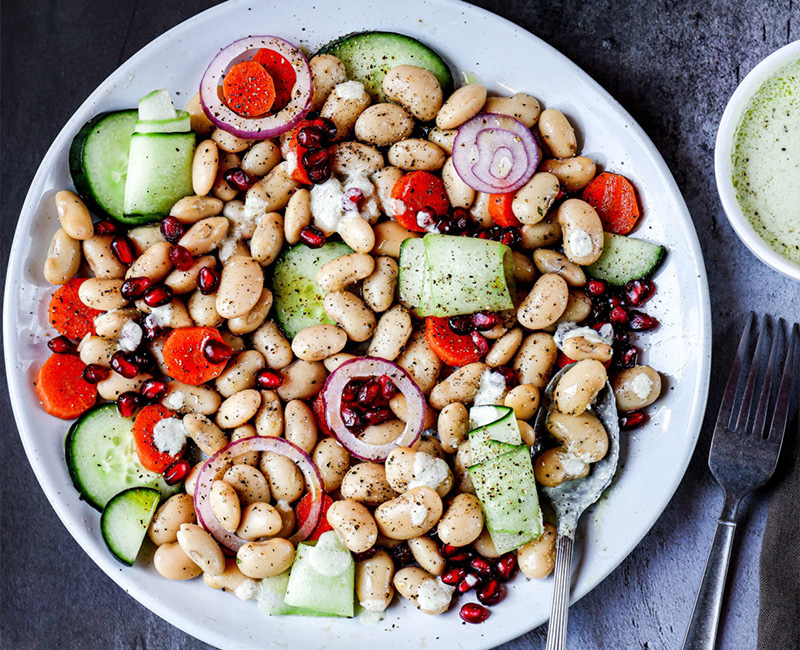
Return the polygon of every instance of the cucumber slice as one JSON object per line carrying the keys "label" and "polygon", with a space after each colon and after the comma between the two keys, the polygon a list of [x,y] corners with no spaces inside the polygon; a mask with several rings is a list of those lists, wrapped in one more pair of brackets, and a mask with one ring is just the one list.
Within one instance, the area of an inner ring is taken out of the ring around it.
{"label": "cucumber slice", "polygon": [[352,253],[352,249],[344,243],[330,242],[318,249],[312,249],[302,244],[298,244],[286,251],[275,264],[273,273],[272,282],[276,320],[286,335],[291,338],[307,327],[319,324],[333,324],[332,320],[326,316],[323,306],[324,292],[316,283],[317,272],[322,265],[336,258]]}
{"label": "cucumber slice", "polygon": [[470,426],[474,427],[469,433],[470,451],[472,463],[476,465],[486,460],[515,450],[522,444],[522,440],[517,421],[512,408],[488,405],[482,405],[470,409]]}
{"label": "cucumber slice", "polygon": [[439,54],[416,39],[398,33],[388,32],[369,31],[347,35],[325,45],[319,50],[318,54],[331,54],[339,58],[345,66],[348,79],[361,81],[375,102],[386,102],[387,100],[382,90],[383,79],[388,71],[399,65],[411,65],[423,68],[432,73],[438,80],[446,98],[453,90],[453,79],[449,67]]}
{"label": "cucumber slice", "polygon": [[151,521],[156,511],[161,495],[156,489],[134,486],[112,497],[102,512],[100,523],[103,539],[114,557],[127,566],[133,566]]}
{"label": "cucumber slice", "polygon": [[258,604],[260,608],[270,615],[293,615],[316,616],[325,616],[313,610],[287,605],[284,600],[290,577],[291,568],[287,570],[279,575],[263,578],[260,582],[258,600]]}
{"label": "cucumber slice", "polygon": [[74,485],[84,499],[97,510],[102,510],[113,496],[130,487],[153,487],[166,497],[180,490],[180,485],[168,486],[160,475],[145,469],[138,460],[133,435],[133,420],[121,417],[115,404],[106,404],[94,408],[83,415],[71,426],[65,441],[65,454],[67,466]]}
{"label": "cucumber slice", "polygon": [[527,534],[537,537],[541,534],[543,526],[530,453],[526,445],[521,445],[511,452],[491,458],[468,469],[478,497],[483,507],[490,533],[509,533],[523,537]]}
{"label": "cucumber slice", "polygon": [[125,188],[124,203],[124,211],[126,215],[137,215],[143,222],[154,221],[169,213],[172,206],[180,199],[193,193],[191,173],[195,142],[194,133],[135,133],[131,138],[127,180]]}
{"label": "cucumber slice", "polygon": [[149,93],[140,99],[138,103],[138,116],[140,120],[167,120],[176,118],[177,112],[167,89],[158,89]]}
{"label": "cucumber slice", "polygon": [[642,240],[606,232],[604,236],[604,245],[602,254],[598,260],[585,268],[590,276],[608,281],[611,285],[624,285],[629,281],[646,277],[652,274],[664,258],[666,251],[665,247]]}
{"label": "cucumber slice", "polygon": [[406,307],[415,311],[422,303],[423,288],[425,284],[425,246],[422,238],[411,238],[406,240],[401,244],[398,264],[399,268],[398,283],[398,293],[400,302]]}
{"label": "cucumber slice", "polygon": [[[308,609],[320,615],[351,617],[354,615],[354,587],[355,563],[337,533],[331,531],[322,534],[316,544],[304,543],[299,544],[287,587],[284,601],[287,605]],[[346,554],[349,563],[339,563],[337,556]],[[338,564],[344,569],[337,574],[332,568]],[[314,557],[315,553],[321,551],[321,557]]]}
{"label": "cucumber slice", "polygon": [[124,211],[124,198],[131,138],[134,132],[138,114],[136,109],[99,114],[85,124],[73,139],[69,154],[69,166],[72,179],[77,192],[90,208],[99,216],[106,216],[125,223],[140,223],[139,220],[126,218]]}
{"label": "cucumber slice", "polygon": [[419,315],[448,316],[474,313],[481,310],[500,311],[513,309],[514,279],[514,264],[511,249],[502,243],[468,237],[428,234],[423,238],[426,253],[425,280],[430,292],[430,300],[426,302],[424,290]]}
{"label": "cucumber slice", "polygon": [[490,536],[498,554],[502,554],[519,548],[537,537],[530,532],[514,533],[503,533],[490,530]]}
{"label": "cucumber slice", "polygon": [[191,122],[189,113],[186,111],[177,111],[177,116],[173,118],[157,120],[137,120],[134,130],[138,133],[168,133],[187,132],[191,131]]}

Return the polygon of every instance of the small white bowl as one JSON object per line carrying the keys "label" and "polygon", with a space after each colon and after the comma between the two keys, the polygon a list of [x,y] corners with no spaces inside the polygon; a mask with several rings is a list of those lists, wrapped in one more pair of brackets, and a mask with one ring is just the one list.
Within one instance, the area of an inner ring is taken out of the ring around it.
{"label": "small white bowl", "polygon": [[725,214],[737,234],[753,254],[770,267],[796,280],[800,280],[800,264],[791,261],[774,250],[760,237],[743,212],[737,199],[733,183],[732,155],[734,143],[734,137],[741,118],[751,99],[761,86],[776,70],[789,63],[800,59],[800,41],[796,41],[781,48],[763,60],[747,75],[734,92],[725,109],[718,129],[715,147],[715,172],[717,187]]}

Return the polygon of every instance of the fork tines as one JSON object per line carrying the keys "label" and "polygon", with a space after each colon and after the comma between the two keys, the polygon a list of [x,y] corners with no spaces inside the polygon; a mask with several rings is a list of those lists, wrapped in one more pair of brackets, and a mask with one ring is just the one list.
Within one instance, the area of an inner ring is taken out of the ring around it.
{"label": "fork tines", "polygon": [[[782,318],[775,322],[769,315],[765,315],[758,324],[755,314],[750,312],[724,394],[717,421],[717,433],[721,429],[771,440],[780,444],[788,419],[792,397],[792,383],[795,372],[799,332],[797,323],[792,325],[788,348],[785,344],[786,323]],[[754,399],[759,390],[758,398]]]}

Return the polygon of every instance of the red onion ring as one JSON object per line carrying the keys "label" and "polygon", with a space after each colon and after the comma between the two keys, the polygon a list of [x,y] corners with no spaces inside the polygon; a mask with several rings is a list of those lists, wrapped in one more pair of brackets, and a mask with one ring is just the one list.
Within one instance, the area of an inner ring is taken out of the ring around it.
{"label": "red onion ring", "polygon": [[324,490],[322,480],[317,467],[310,457],[298,447],[282,438],[256,436],[238,440],[229,444],[208,459],[200,470],[195,487],[194,502],[199,523],[221,544],[235,553],[247,541],[223,528],[211,509],[209,498],[212,484],[218,472],[237,456],[250,452],[272,452],[285,456],[297,464],[305,479],[306,485],[311,491],[312,499],[308,518],[290,539],[294,545],[306,539],[318,525],[321,515]]}
{"label": "red onion ring", "polygon": [[[407,372],[395,363],[377,357],[361,357],[343,363],[328,377],[322,392],[328,426],[340,443],[353,455],[360,459],[378,462],[384,461],[391,451],[398,446],[411,446],[418,440],[423,429],[427,406],[421,390]],[[369,444],[356,436],[346,427],[341,417],[342,395],[345,387],[352,379],[377,376],[387,375],[406,399],[407,409],[407,420],[402,433],[393,441],[380,445]]]}
{"label": "red onion ring", "polygon": [[458,175],[468,186],[480,192],[497,194],[514,192],[528,182],[535,172],[541,158],[540,149],[531,131],[520,121],[510,116],[492,113],[480,113],[459,128],[453,143],[453,164]]}
{"label": "red onion ring", "polygon": [[[202,78],[200,86],[200,101],[205,114],[218,127],[240,138],[258,140],[277,136],[293,128],[308,112],[313,94],[313,84],[310,68],[304,55],[293,45],[282,39],[272,36],[253,36],[235,41],[219,52],[212,60]],[[227,69],[238,58],[252,50],[253,56],[259,48],[271,49],[287,59],[296,72],[296,80],[292,92],[292,98],[286,106],[276,113],[258,118],[251,118],[240,116],[227,106],[220,97],[218,90]]]}

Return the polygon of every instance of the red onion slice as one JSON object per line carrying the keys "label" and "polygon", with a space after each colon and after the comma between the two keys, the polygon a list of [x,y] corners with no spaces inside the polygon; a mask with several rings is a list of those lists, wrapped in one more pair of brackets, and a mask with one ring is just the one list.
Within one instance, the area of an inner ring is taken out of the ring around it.
{"label": "red onion slice", "polygon": [[[362,460],[382,462],[394,448],[401,446],[410,447],[420,438],[426,414],[427,405],[420,389],[408,373],[398,365],[384,359],[372,357],[361,357],[343,363],[328,378],[322,392],[328,426],[340,443],[353,455]],[[380,445],[370,444],[360,439],[346,427],[341,416],[342,396],[345,387],[353,379],[378,376],[387,375],[406,399],[407,411],[407,420],[402,433],[393,441]]]}
{"label": "red onion slice", "polygon": [[194,496],[194,501],[199,523],[221,544],[235,553],[247,541],[223,528],[211,509],[209,498],[212,484],[218,472],[239,455],[251,452],[272,452],[285,456],[297,464],[305,479],[306,485],[312,496],[310,511],[307,519],[290,539],[294,545],[306,539],[313,531],[319,522],[321,515],[324,490],[322,480],[316,465],[306,453],[292,443],[280,438],[255,436],[232,442],[208,459],[201,469],[197,479]]}
{"label": "red onion slice", "polygon": [[[313,94],[313,88],[311,72],[306,58],[295,46],[282,39],[272,36],[253,36],[235,41],[218,53],[211,62],[202,78],[200,88],[200,97],[202,108],[210,120],[218,127],[238,137],[248,139],[263,139],[277,136],[295,126],[308,112]],[[271,49],[285,58],[295,70],[296,78],[291,99],[285,107],[276,113],[257,118],[251,118],[240,116],[227,106],[221,98],[218,89],[228,68],[234,63],[251,58],[261,48]]]}
{"label": "red onion slice", "polygon": [[453,164],[460,178],[471,188],[486,193],[497,194],[513,192],[528,182],[535,172],[541,158],[540,150],[532,133],[523,123],[513,117],[491,113],[481,113],[459,127],[453,145]]}

